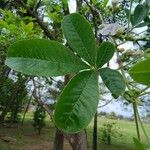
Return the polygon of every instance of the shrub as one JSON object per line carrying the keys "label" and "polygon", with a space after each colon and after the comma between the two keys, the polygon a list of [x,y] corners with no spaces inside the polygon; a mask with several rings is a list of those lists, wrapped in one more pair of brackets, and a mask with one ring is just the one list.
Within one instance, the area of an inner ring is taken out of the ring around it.
{"label": "shrub", "polygon": [[44,120],[46,116],[45,110],[43,109],[44,108],[39,105],[38,104],[35,113],[34,111],[34,116],[33,120],[34,120],[33,126],[36,131],[37,129],[39,136],[41,133],[42,128],[46,125],[45,124]]}

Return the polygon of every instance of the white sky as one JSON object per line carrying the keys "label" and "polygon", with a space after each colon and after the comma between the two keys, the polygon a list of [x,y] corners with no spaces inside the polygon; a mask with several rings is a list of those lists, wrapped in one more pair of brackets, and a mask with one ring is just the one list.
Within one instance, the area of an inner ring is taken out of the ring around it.
{"label": "white sky", "polygon": [[70,13],[72,13],[76,12],[76,0],[69,0],[68,4],[69,2],[69,9]]}

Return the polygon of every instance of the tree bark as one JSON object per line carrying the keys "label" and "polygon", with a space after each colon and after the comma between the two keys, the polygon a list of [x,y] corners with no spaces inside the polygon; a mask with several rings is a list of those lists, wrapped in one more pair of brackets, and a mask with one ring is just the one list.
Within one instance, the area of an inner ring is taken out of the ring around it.
{"label": "tree bark", "polygon": [[28,101],[27,106],[25,108],[23,116],[21,123],[21,125],[23,125],[25,118],[26,114],[28,111],[31,101],[32,97],[30,97]]}
{"label": "tree bark", "polygon": [[53,146],[53,150],[63,150],[64,142],[64,136],[62,132],[57,129],[56,128],[55,138]]}
{"label": "tree bark", "polygon": [[42,19],[33,11],[25,4],[23,0],[16,0],[17,3],[26,9],[29,15],[36,19],[36,21],[44,32],[47,37],[52,40],[54,39],[54,37],[50,32],[47,25],[45,25]]}
{"label": "tree bark", "polygon": [[[64,134],[57,129],[56,128],[55,138],[53,146],[53,150],[63,150],[64,142]],[[64,85],[66,85],[69,81],[70,76],[69,75],[65,75],[64,80]]]}
{"label": "tree bark", "polygon": [[6,116],[8,111],[7,110],[7,106],[2,112],[0,116],[0,123],[4,123],[5,119]]}
{"label": "tree bark", "polygon": [[[53,146],[53,150],[63,150],[64,137],[68,140],[72,148],[72,150],[88,150],[87,136],[86,131],[86,130],[83,131],[79,133],[73,134],[66,134],[61,132],[57,129],[56,131],[54,144]],[[64,81],[64,85],[65,85],[69,82],[70,78],[70,75],[66,75]]]}
{"label": "tree bark", "polygon": [[87,136],[86,131],[85,129],[83,132],[82,130],[82,132],[70,135],[67,136],[67,138],[72,148],[72,150],[88,150]]}
{"label": "tree bark", "polygon": [[93,132],[93,150],[97,150],[97,114],[96,112],[94,119]]}

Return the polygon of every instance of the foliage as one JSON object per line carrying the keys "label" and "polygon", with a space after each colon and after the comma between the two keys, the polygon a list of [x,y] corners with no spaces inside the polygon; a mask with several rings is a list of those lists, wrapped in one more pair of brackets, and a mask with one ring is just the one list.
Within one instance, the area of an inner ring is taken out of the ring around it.
{"label": "foliage", "polygon": [[74,14],[72,14],[65,16],[62,22],[62,29],[65,36],[70,47],[81,57],[85,60],[91,65],[95,66],[96,56],[96,45],[94,35],[92,31],[92,29],[90,25],[83,17],[78,14],[72,13]]}
{"label": "foliage", "polygon": [[102,140],[105,144],[110,145],[112,144],[112,137],[115,132],[114,128],[113,130],[115,123],[104,123],[101,129],[102,136]]}
{"label": "foliage", "polygon": [[[24,149],[29,145],[29,146],[33,145],[32,149],[33,147],[34,149],[35,145],[42,146],[42,148],[47,148],[47,142],[44,141],[52,141],[54,140],[55,128],[53,125],[53,123],[49,120],[49,116],[46,115],[45,121],[45,125],[42,130],[40,137],[36,134],[32,125],[33,119],[33,113],[35,112],[29,112],[26,114],[26,118],[24,124],[21,128],[6,128],[5,126],[1,126],[0,131],[0,133],[4,135],[5,136],[13,137],[14,139],[18,139],[18,140],[17,144],[13,144],[13,148],[16,149],[20,149],[20,147]],[[114,121],[109,119],[98,117],[98,137],[98,148],[101,148],[107,150],[128,150],[135,149],[132,137],[136,137],[136,131],[134,130],[135,126],[134,127],[134,122],[129,121],[119,120],[115,121],[117,123],[114,127],[114,129],[117,125],[120,129],[119,132],[123,135],[120,137],[118,136],[117,135],[115,139],[113,135],[112,145],[109,146],[101,142],[102,135],[101,133],[101,129],[102,125],[108,121],[111,122],[109,123],[114,122]],[[92,131],[92,122],[88,127],[87,129],[88,143],[90,150],[92,147],[92,135],[91,137]],[[7,142],[7,143],[0,140],[0,147],[2,150],[6,150],[11,149],[12,145],[11,142]],[[145,140],[143,133],[142,135],[142,141],[145,145],[146,143],[146,138]],[[146,124],[146,129],[148,133],[150,130],[150,126]],[[64,144],[64,148],[67,148],[68,144]],[[52,142],[49,143],[52,144]]]}
{"label": "foliage", "polygon": [[147,60],[144,60],[133,66],[130,70],[130,74],[134,80],[142,84],[144,84],[148,86],[150,86],[149,77],[150,70],[147,68],[150,68],[150,61],[149,59],[145,59]]}
{"label": "foliage", "polygon": [[22,77],[23,76],[17,75],[19,76],[17,81],[14,84],[12,88],[13,89],[13,93],[11,93],[10,97],[11,98],[6,100],[9,101],[6,105],[8,105],[9,102],[11,102],[10,106],[9,104],[10,110],[10,116],[8,116],[9,120],[12,122],[18,122],[20,121],[20,117],[22,116],[20,116],[23,111],[24,106],[27,96],[27,92],[25,82],[26,82],[26,78]]}
{"label": "foliage", "polygon": [[[23,17],[21,18],[16,14],[9,10],[6,10],[0,9],[0,13],[2,17],[0,20],[1,37],[1,40],[5,39],[6,40],[13,41],[13,42],[20,39],[38,37],[42,36],[42,33],[39,27],[38,28],[36,24],[33,23],[34,19],[30,17]],[[4,18],[6,19],[3,19]],[[37,34],[38,33],[40,34]]]}
{"label": "foliage", "polygon": [[[4,65],[7,47],[16,40],[31,38],[45,38],[47,37],[63,43],[63,49],[71,50],[72,55],[82,63],[81,68],[75,68],[72,70],[67,70],[66,64],[63,66],[60,62],[54,65],[54,60],[50,56],[46,56],[46,54],[40,53],[40,57],[36,56],[36,60],[40,65],[39,69],[37,63],[33,63],[36,67],[32,71],[28,68],[31,67],[31,58],[29,56],[30,51],[27,51],[26,60],[30,60],[30,66],[21,66],[21,64],[16,57],[10,58],[12,65],[16,65],[23,72],[22,67],[27,71],[23,73],[31,74],[30,71],[37,74],[32,74],[38,76],[38,73],[41,75],[51,76],[55,74],[45,74],[48,73],[56,73],[55,76],[60,75],[65,75],[68,73],[72,73],[73,78],[63,91],[64,92],[69,93],[70,91],[68,87],[70,83],[73,88],[75,84],[71,81],[86,71],[91,70],[96,73],[97,79],[99,74],[112,95],[116,98],[121,94],[124,87],[124,80],[126,85],[126,91],[123,96],[129,103],[133,105],[134,114],[138,138],[140,139],[139,125],[141,125],[142,130],[147,138],[139,116],[138,111],[139,105],[143,105],[145,97],[143,101],[143,96],[147,96],[149,93],[149,81],[148,77],[149,71],[149,48],[150,15],[149,6],[149,0],[130,0],[132,1],[124,0],[120,1],[112,0],[109,4],[107,0],[76,1],[77,5],[76,9],[82,16],[74,14],[63,17],[69,13],[68,5],[66,0],[60,1],[50,0],[52,1],[44,0],[25,0],[23,6],[20,1],[16,1],[2,0],[0,7],[9,9],[10,11],[5,10],[0,17],[2,18],[2,24],[0,42],[4,49],[2,53],[3,61],[2,68],[0,65],[0,69],[10,69]],[[123,76],[123,80],[119,80],[119,78],[114,75],[119,74],[110,69],[111,67],[111,58],[115,52],[116,66],[117,68]],[[51,66],[48,68],[44,65],[43,58],[46,59],[53,64],[56,68],[54,71]],[[36,46],[36,41],[34,47],[33,53],[40,50]],[[76,104],[79,111],[78,99],[76,99],[74,104]],[[37,24],[41,26],[45,34],[42,33]],[[100,68],[106,63],[107,63],[107,68]],[[66,37],[68,44],[63,37],[62,31]],[[45,69],[40,71],[41,67],[49,69],[49,72]],[[54,43],[50,41],[44,44],[47,45]],[[141,27],[145,27],[145,31],[140,31]],[[128,49],[128,45],[133,45],[133,48]],[[79,90],[80,93],[82,89],[84,91],[88,88],[84,88]],[[22,53],[19,58],[22,62]],[[91,26],[85,21],[87,20],[90,22]],[[139,83],[147,85],[142,87]],[[59,97],[64,97],[63,92]],[[72,64],[70,60],[67,65]],[[61,25],[62,20],[62,29],[60,29]],[[43,24],[39,23],[40,20]],[[106,47],[110,44],[109,48]],[[144,64],[142,68],[142,63]],[[83,68],[83,63],[85,67]],[[84,98],[82,98],[82,103]],[[65,114],[64,109],[63,113]],[[75,90],[77,92],[76,87]]]}
{"label": "foliage", "polygon": [[132,17],[131,15],[131,20],[132,26],[137,28],[138,27],[142,27],[147,25],[149,23],[147,22],[141,23],[146,17],[149,11],[149,6],[148,5],[144,5],[141,4],[137,5],[134,11],[134,13]]}
{"label": "foliage", "polygon": [[[14,44],[10,47],[7,58],[6,63],[10,67],[15,70],[25,73],[40,76],[38,75],[49,76],[64,75],[68,73],[73,73],[80,72],[74,77],[63,91],[56,106],[55,115],[55,120],[56,126],[67,132],[73,133],[78,132],[87,126],[91,120],[95,113],[97,108],[99,96],[98,91],[98,80],[97,82],[98,75],[99,63],[102,64],[101,62],[95,60],[101,59],[104,65],[113,55],[113,53],[107,58],[103,58],[103,56],[96,55],[96,52],[94,36],[91,28],[89,24],[83,17],[78,14],[70,14],[64,18],[62,25],[63,30],[66,37],[69,41],[68,43],[71,47],[78,55],[84,59],[84,62],[74,53],[70,51],[64,46],[56,42],[49,41],[43,40],[31,40],[21,41]],[[116,73],[116,77],[118,77],[120,84],[115,84],[118,86],[111,87],[114,78],[112,77],[107,85],[111,89],[121,89],[119,94],[123,93],[125,88],[124,81],[122,77],[119,73]],[[114,49],[112,43],[107,42],[107,44],[103,44],[104,50],[103,48],[104,53],[110,49]],[[92,71],[87,71],[79,72],[79,70],[89,69]],[[50,64],[48,61],[55,64],[49,68]],[[84,36],[88,33],[89,35],[86,39]],[[93,90],[91,94],[90,90],[89,85]],[[83,115],[79,116],[79,111]],[[41,50],[44,50],[44,53],[41,53]],[[72,66],[69,68],[68,64]],[[85,113],[89,111],[89,114]],[[86,65],[87,63],[91,66]],[[55,51],[53,50],[55,46]],[[68,69],[73,69],[69,71]],[[64,25],[67,24],[67,26]],[[95,63],[98,62],[98,64]],[[100,71],[103,72],[103,70]]]}
{"label": "foliage", "polygon": [[26,79],[25,79],[20,76],[18,80],[16,82],[13,80],[6,77],[1,80],[0,83],[0,109],[1,113],[0,118],[2,122],[6,119],[6,115],[9,113],[8,117],[9,121],[14,122],[18,122],[19,120],[19,115],[22,111],[23,110],[23,106],[25,99],[25,98],[27,94],[27,90],[25,88],[25,83]]}
{"label": "foliage", "polygon": [[101,77],[103,81],[107,87],[111,92],[114,98],[118,98],[120,94],[121,96],[122,92],[122,90],[123,92],[125,88],[124,81],[123,79],[122,81],[122,77],[120,73],[114,70],[106,68],[103,68],[99,70],[100,72]]}
{"label": "foliage", "polygon": [[115,49],[114,45],[109,42],[103,42],[98,49],[97,55],[99,56],[97,59],[97,63],[98,67],[101,67],[105,64],[113,57],[115,50]]}
{"label": "foliage", "polygon": [[98,92],[98,84],[96,78],[95,72],[91,71],[85,71],[76,75],[64,89],[62,93],[59,98],[59,100],[56,106],[55,113],[55,120],[56,124],[58,127],[63,129],[68,132],[75,132],[79,131],[90,123],[91,119],[94,115],[98,104],[99,93]]}
{"label": "foliage", "polygon": [[82,62],[78,57],[75,57],[73,53],[65,47],[57,42],[53,41],[49,41],[44,39],[33,39],[29,40],[26,40],[18,42],[12,45],[9,49],[10,49],[8,53],[8,54],[10,58],[6,60],[6,64],[9,64],[12,69],[31,75],[48,77],[49,76],[58,76],[63,75],[69,73],[77,72],[82,69],[86,69],[87,65]]}
{"label": "foliage", "polygon": [[[27,78],[13,71],[5,65],[5,59],[7,54],[7,50],[10,45],[17,40],[28,38],[38,37],[42,36],[42,32],[40,28],[34,23],[34,19],[30,17],[24,16],[20,17],[17,13],[17,12],[12,11],[8,6],[8,9],[2,9],[0,8],[0,56],[0,103],[1,110],[0,108],[0,118],[1,122],[3,122],[7,119],[12,122],[18,122],[20,118],[20,114],[23,110],[26,98],[27,92],[25,83],[26,83]],[[10,4],[8,1],[5,1],[6,6],[5,7]]]}
{"label": "foliage", "polygon": [[133,138],[136,150],[144,150],[144,147],[138,139],[134,138]]}
{"label": "foliage", "polygon": [[42,128],[46,125],[45,124],[44,120],[46,116],[45,110],[39,105],[36,106],[36,110],[35,110],[33,119],[34,121],[33,126],[36,131],[37,129],[39,136],[41,133]]}

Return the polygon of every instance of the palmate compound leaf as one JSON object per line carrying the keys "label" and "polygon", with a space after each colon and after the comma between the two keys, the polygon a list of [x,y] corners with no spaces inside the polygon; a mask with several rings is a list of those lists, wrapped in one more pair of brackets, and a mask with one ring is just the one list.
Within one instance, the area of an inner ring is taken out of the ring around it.
{"label": "palmate compound leaf", "polygon": [[15,70],[29,75],[40,76],[57,76],[64,75],[70,73],[74,73],[87,68],[87,65],[81,61],[81,59],[74,55],[71,51],[61,44],[57,42],[44,39],[31,39],[29,40],[25,40],[19,41],[15,43],[9,48],[8,52],[8,56],[6,60],[6,65]]}
{"label": "palmate compound leaf", "polygon": [[112,58],[115,51],[115,46],[110,42],[103,42],[98,49],[97,56],[97,65],[99,69],[101,67],[106,63]]}
{"label": "palmate compound leaf", "polygon": [[64,18],[62,22],[62,29],[64,34],[66,38],[68,43],[73,50],[81,57],[86,60],[89,64],[94,65],[95,65],[96,57],[96,47],[95,38],[92,29],[90,25],[86,20],[86,19],[79,14],[75,13],[73,13],[64,17]]}
{"label": "palmate compound leaf", "polygon": [[100,74],[101,77],[103,81],[106,86],[111,92],[114,98],[118,98],[125,90],[125,84],[124,80],[122,76],[118,71],[107,68],[103,68],[99,70]]}
{"label": "palmate compound leaf", "polygon": [[55,122],[56,126],[66,132],[71,133],[75,133],[80,131],[86,127],[90,122],[96,112],[99,99],[98,84],[96,73],[92,71],[83,71],[85,72],[81,72],[71,79],[71,80],[64,89],[60,96],[57,105],[56,103],[55,114]]}
{"label": "palmate compound leaf", "polygon": [[150,86],[150,59],[145,59],[147,60],[144,60],[134,65],[129,71],[129,73],[133,79],[134,80],[139,83],[149,86]]}

